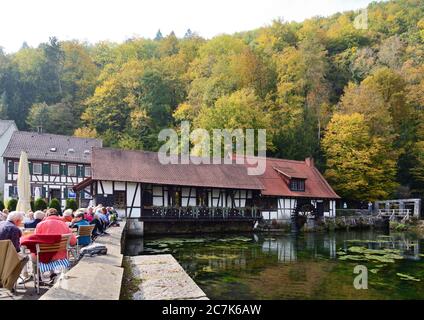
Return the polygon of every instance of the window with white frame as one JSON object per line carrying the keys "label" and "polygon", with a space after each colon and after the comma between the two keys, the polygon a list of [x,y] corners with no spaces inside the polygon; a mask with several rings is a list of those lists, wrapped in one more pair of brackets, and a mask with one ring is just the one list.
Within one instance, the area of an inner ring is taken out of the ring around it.
{"label": "window with white frame", "polygon": [[14,162],[14,173],[18,173],[19,163],[20,162]]}
{"label": "window with white frame", "polygon": [[59,165],[57,164],[51,164],[51,175],[59,175]]}
{"label": "window with white frame", "polygon": [[87,165],[84,170],[85,170],[84,172],[84,176],[89,177],[91,176],[91,167],[87,167]]}
{"label": "window with white frame", "polygon": [[33,174],[37,175],[42,174],[42,164],[40,163],[33,163]]}
{"label": "window with white frame", "polygon": [[71,176],[76,176],[76,166],[72,165],[69,165],[68,168],[68,175]]}

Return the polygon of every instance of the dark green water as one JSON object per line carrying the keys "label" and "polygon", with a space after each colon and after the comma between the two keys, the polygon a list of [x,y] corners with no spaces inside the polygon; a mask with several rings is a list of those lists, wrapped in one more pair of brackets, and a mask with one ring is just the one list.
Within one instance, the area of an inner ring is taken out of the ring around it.
{"label": "dark green water", "polygon": [[[339,232],[331,234],[272,235],[260,234],[203,235],[155,237],[140,239],[126,239],[126,255],[169,253],[174,256],[193,279],[205,292],[210,299],[424,299],[424,239],[419,239],[416,235],[403,233],[384,235],[371,231],[366,232]],[[365,248],[398,250],[403,257],[390,263],[367,261],[341,261],[337,252],[353,246],[360,246]],[[366,266],[368,270],[368,289],[355,289],[353,283],[356,276],[353,271],[356,265]],[[408,275],[419,281],[407,280],[397,273]],[[361,244],[357,240],[365,240]]]}

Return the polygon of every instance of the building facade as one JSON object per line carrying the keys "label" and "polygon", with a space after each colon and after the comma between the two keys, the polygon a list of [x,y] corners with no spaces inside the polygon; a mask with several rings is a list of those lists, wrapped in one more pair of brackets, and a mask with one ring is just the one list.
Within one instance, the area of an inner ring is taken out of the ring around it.
{"label": "building facade", "polygon": [[[27,152],[28,156],[31,181],[31,191],[33,197],[39,196],[48,201],[54,198],[59,199],[63,208],[68,198],[77,198],[72,186],[91,176],[91,161],[92,147],[102,147],[102,140],[95,139],[79,138],[75,137],[42,133],[16,131],[13,134],[3,155],[5,168],[4,198],[6,202],[9,199],[18,197],[17,186],[17,179],[20,155],[22,150]],[[85,194],[81,201],[86,204],[92,199]]]}
{"label": "building facade", "polygon": [[336,213],[336,201],[340,198],[331,187],[315,166],[313,159],[307,157],[304,161],[300,161],[272,158],[266,158],[266,169],[264,174],[258,177],[265,188],[261,191],[262,201],[267,205],[263,205],[262,215],[265,220],[276,220],[280,221],[289,220],[294,212],[306,214],[313,213],[320,217],[335,217]]}
{"label": "building facade", "polygon": [[4,193],[5,173],[5,164],[2,156],[11,138],[13,133],[18,130],[16,125],[14,121],[12,120],[0,120],[0,158],[1,156],[0,163],[0,193],[3,197]]}
{"label": "building facade", "polygon": [[242,215],[246,218],[252,218],[258,213],[251,210],[253,198],[260,192],[262,185],[258,179],[248,176],[245,166],[235,165],[211,165],[175,164],[163,165],[159,162],[157,153],[140,151],[127,151],[104,148],[94,148],[92,158],[92,176],[74,187],[75,191],[81,193],[87,193],[94,198],[96,203],[115,207],[121,215],[131,218],[153,219],[163,217],[172,219],[185,218],[205,218],[213,214],[215,218],[235,218]]}
{"label": "building facade", "polygon": [[138,151],[126,151],[114,149],[94,148],[92,158],[92,175],[74,187],[74,191],[86,193],[97,202],[107,206],[114,206],[122,216],[144,220],[160,218],[178,219],[244,219],[289,220],[294,212],[312,211],[319,216],[335,216],[335,201],[339,198],[315,167],[311,158],[301,161],[267,158],[265,174],[258,176],[248,176],[246,165],[236,164],[168,164],[164,165],[159,162],[157,153]]}

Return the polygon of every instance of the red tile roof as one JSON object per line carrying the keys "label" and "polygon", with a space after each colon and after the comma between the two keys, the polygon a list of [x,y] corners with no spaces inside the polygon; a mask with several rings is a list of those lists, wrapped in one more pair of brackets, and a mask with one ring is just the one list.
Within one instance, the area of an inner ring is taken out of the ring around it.
{"label": "red tile roof", "polygon": [[164,165],[159,162],[158,153],[142,151],[131,151],[107,148],[93,148],[92,161],[92,180],[99,180],[139,182],[158,184],[222,188],[262,190],[263,186],[257,177],[247,175],[247,169],[244,165],[230,164],[223,164],[219,165],[211,164],[168,164]]}
{"label": "red tile roof", "polygon": [[[129,151],[106,148],[93,148],[92,159],[92,180],[101,180],[139,182],[170,185],[197,186],[223,188],[261,190],[262,195],[272,196],[338,199],[339,197],[310,160],[299,161],[271,158],[266,158],[266,168],[264,174],[257,176],[248,176],[247,167],[252,165],[222,164],[170,164],[164,165],[159,162],[158,153],[142,151]],[[305,179],[305,191],[290,191],[288,181],[292,178]]]}
{"label": "red tile roof", "polygon": [[[297,197],[319,198],[336,199],[340,198],[334,191],[325,179],[314,165],[312,160],[298,161],[266,157],[266,169],[264,175],[257,176],[266,189],[261,191],[262,195],[274,196]],[[305,179],[305,191],[290,191],[288,180],[292,178]]]}

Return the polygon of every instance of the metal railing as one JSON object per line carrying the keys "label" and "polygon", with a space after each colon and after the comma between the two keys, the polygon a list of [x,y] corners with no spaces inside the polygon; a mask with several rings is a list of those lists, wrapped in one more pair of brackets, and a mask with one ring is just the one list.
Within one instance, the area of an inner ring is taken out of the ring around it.
{"label": "metal railing", "polygon": [[406,219],[409,219],[411,213],[411,209],[379,209],[378,212],[377,216],[385,217],[389,217],[390,220],[394,220],[399,217]]}

